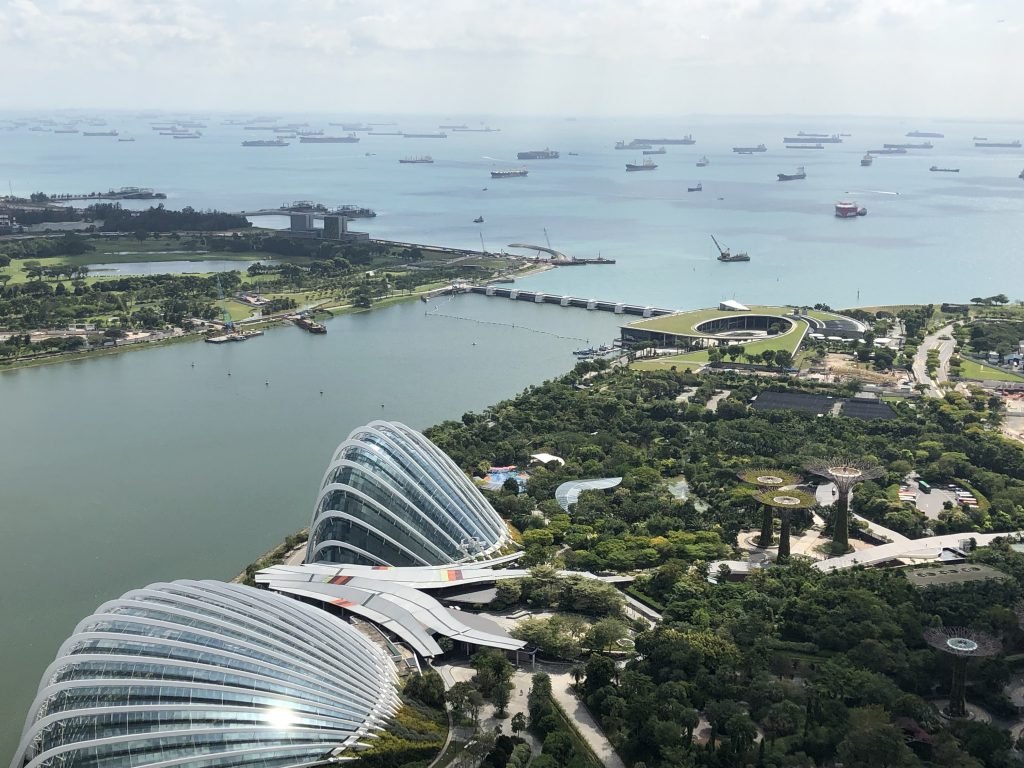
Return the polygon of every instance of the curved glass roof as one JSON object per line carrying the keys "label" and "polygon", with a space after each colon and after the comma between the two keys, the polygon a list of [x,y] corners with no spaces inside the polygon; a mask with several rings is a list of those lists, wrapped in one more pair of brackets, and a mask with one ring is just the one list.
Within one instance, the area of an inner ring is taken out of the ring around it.
{"label": "curved glass roof", "polygon": [[583,491],[592,490],[607,490],[618,486],[622,480],[621,476],[613,478],[607,478],[567,481],[558,486],[555,492],[555,497],[557,502],[563,510],[567,511],[570,506],[577,503],[579,496]]}
{"label": "curved glass roof", "polygon": [[397,422],[376,421],[354,430],[336,450],[324,476],[311,524],[306,562],[329,562],[374,565],[409,566],[436,565],[462,562],[492,555],[509,541],[508,528],[471,481],[451,459],[419,432]]}
{"label": "curved glass roof", "polygon": [[347,623],[327,613],[281,595],[240,585],[206,581],[178,581],[154,584],[104,604],[78,625],[43,676],[11,768],[66,768],[71,765],[104,768],[220,768],[251,766],[278,768],[309,765],[336,756],[363,739],[370,738],[399,707],[394,666],[377,647]]}

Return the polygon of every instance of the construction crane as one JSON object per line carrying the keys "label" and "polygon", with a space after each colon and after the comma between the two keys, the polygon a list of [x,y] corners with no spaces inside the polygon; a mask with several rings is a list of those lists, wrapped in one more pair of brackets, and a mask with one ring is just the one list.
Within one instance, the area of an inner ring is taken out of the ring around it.
{"label": "construction crane", "polygon": [[718,260],[724,262],[731,262],[750,261],[750,258],[748,254],[744,252],[739,252],[733,255],[728,248],[721,245],[713,235],[710,235],[719,252]]}

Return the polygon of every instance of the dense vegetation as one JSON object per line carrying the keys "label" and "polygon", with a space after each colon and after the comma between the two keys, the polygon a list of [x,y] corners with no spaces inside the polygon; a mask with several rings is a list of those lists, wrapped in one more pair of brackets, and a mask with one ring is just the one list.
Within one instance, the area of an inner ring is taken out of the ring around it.
{"label": "dense vegetation", "polygon": [[86,208],[84,214],[87,219],[102,221],[98,229],[105,232],[167,232],[182,231],[195,232],[220,231],[234,229],[245,229],[253,226],[245,217],[215,210],[199,211],[187,206],[179,211],[167,209],[162,204],[139,211],[125,209],[118,203],[96,203]]}
{"label": "dense vegetation", "polygon": [[[735,472],[747,466],[774,466],[798,472],[808,457],[851,454],[880,462],[887,473],[855,494],[854,509],[912,536],[932,532],[1024,529],[1024,450],[1000,436],[998,403],[978,393],[896,404],[897,418],[887,421],[823,418],[785,411],[754,412],[746,404],[764,383],[723,373],[703,378],[677,371],[641,373],[583,362],[567,377],[532,388],[519,397],[431,429],[429,435],[467,471],[480,476],[490,465],[525,464],[530,454],[546,450],[567,462],[532,468],[525,494],[508,487],[493,498],[494,506],[522,532],[527,563],[634,572],[633,593],[664,612],[660,625],[634,635],[637,657],[623,669],[597,648],[608,648],[628,627],[607,604],[584,623],[571,616],[585,611],[540,569],[525,582],[500,586],[496,608],[519,602],[571,612],[558,623],[527,621],[516,631],[553,657],[586,657],[580,692],[629,767],[808,766],[946,766],[1000,768],[1016,763],[1014,744],[1005,728],[1017,712],[1002,691],[1011,669],[1005,657],[971,663],[968,698],[998,718],[995,723],[951,723],[940,718],[934,701],[949,693],[950,659],[926,646],[921,634],[927,626],[964,625],[993,633],[1011,654],[1024,644],[1012,607],[1022,596],[1024,556],[1000,544],[972,554],[1014,578],[916,590],[899,570],[816,571],[805,560],[757,573],[745,582],[708,582],[708,562],[731,552],[740,531],[759,526],[759,510]],[[891,490],[911,469],[933,482],[955,481],[972,487],[986,503],[971,512],[949,509],[935,522],[897,501]],[[610,492],[585,492],[567,514],[553,501],[553,490],[566,479],[622,476],[623,484]],[[679,500],[667,488],[684,476],[693,495]],[[772,388],[830,390],[778,378]],[[721,389],[731,392],[712,413],[703,406]],[[677,399],[686,387],[698,387],[687,403]],[[569,755],[551,766],[573,764]]]}

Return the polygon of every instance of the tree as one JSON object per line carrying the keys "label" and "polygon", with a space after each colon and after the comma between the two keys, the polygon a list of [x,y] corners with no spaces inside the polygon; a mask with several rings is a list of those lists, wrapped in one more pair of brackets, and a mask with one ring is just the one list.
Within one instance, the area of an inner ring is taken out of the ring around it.
{"label": "tree", "polygon": [[503,718],[507,716],[507,708],[511,699],[511,693],[515,686],[508,680],[497,685],[494,689],[492,696],[495,706],[495,716],[498,718]]}
{"label": "tree", "polygon": [[516,737],[525,730],[527,726],[527,721],[525,716],[522,712],[518,712],[513,716],[510,724],[512,732]]}
{"label": "tree", "polygon": [[845,738],[838,744],[837,755],[845,768],[895,768],[912,765],[916,762],[912,753],[904,742],[902,735],[889,721],[888,714],[880,706],[851,710]]}
{"label": "tree", "polygon": [[793,355],[787,350],[780,349],[775,351],[774,363],[776,367],[783,368],[791,368],[793,365]]}
{"label": "tree", "polygon": [[444,704],[446,696],[443,681],[438,672],[433,669],[429,669],[421,674],[410,676],[406,683],[404,691],[407,695],[420,701],[428,706],[441,708]]}

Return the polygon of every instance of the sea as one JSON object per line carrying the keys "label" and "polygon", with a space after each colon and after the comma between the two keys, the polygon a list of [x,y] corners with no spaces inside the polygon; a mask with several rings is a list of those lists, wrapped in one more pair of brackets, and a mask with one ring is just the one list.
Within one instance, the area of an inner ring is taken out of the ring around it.
{"label": "sea", "polygon": [[[549,246],[570,256],[614,258],[617,264],[556,269],[516,281],[524,287],[554,293],[682,309],[712,305],[728,297],[747,303],[828,304],[839,307],[967,299],[1001,293],[1020,299],[1024,232],[1024,151],[974,148],[973,135],[1009,141],[1024,136],[1024,126],[920,119],[831,117],[625,119],[288,115],[278,119],[340,133],[329,121],[360,120],[396,123],[376,130],[435,131],[440,123],[488,124],[500,131],[424,139],[361,135],[358,144],[299,144],[276,148],[242,148],[242,140],[270,137],[209,115],[199,140],[175,140],[150,129],[167,116],[104,115],[109,128],[136,141],[4,128],[32,116],[68,120],[69,116],[0,114],[0,186],[16,193],[84,193],[131,185],[166,192],[165,206],[248,211],[304,200],[371,207],[378,216],[353,222],[351,228],[402,242],[513,251],[511,243]],[[397,419],[419,429],[487,406],[572,368],[573,350],[613,340],[621,318],[609,313],[462,295],[425,304],[418,301],[328,320],[328,335],[315,337],[289,325],[236,345],[181,344],[0,374],[0,747],[0,756],[13,753],[43,673],[78,622],[106,601],[155,581],[185,578],[229,579],[288,534],[307,524],[329,455],[353,428],[377,418]],[[640,152],[614,149],[615,141],[689,134],[695,146],[669,145],[654,171],[626,173],[625,163],[642,161]],[[866,150],[901,141],[911,129],[945,132],[933,150],[878,157],[870,168],[859,165]],[[799,131],[851,134],[822,150],[785,150],[781,138]],[[750,253],[750,263],[719,264],[711,234],[731,249]],[[833,216],[834,202],[849,199],[868,209],[865,217],[841,221]],[[562,153],[557,160],[518,162],[516,152],[549,147]],[[490,170],[528,167],[526,178],[491,179]],[[775,176],[803,165],[807,179],[780,183]],[[731,146],[766,144],[763,154],[735,155]],[[398,164],[400,157],[431,154],[433,165]],[[163,270],[196,271],[195,261],[163,264]],[[119,263],[99,267],[134,274],[138,266]],[[928,172],[932,164],[961,169],[954,174]]]}

